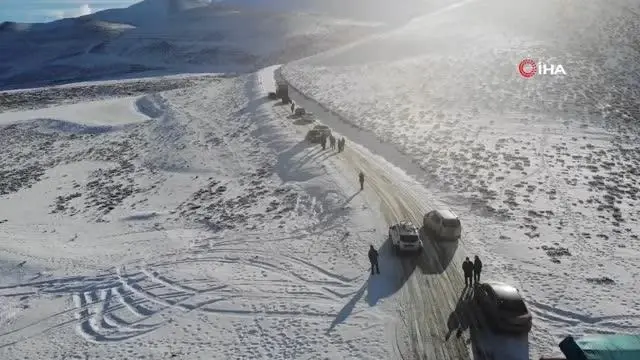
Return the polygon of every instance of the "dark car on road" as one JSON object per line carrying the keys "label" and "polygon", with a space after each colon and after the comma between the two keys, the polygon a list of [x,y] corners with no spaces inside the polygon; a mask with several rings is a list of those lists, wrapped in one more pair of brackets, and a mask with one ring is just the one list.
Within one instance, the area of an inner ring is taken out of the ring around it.
{"label": "dark car on road", "polygon": [[477,286],[474,290],[474,298],[484,317],[491,330],[497,333],[502,333],[519,334],[528,333],[532,327],[532,317],[519,291],[514,287],[505,283],[492,281],[483,283]]}
{"label": "dark car on road", "polygon": [[305,138],[308,141],[312,143],[320,143],[323,135],[327,137],[331,136],[331,131],[329,127],[325,125],[319,124],[313,127],[307,134]]}
{"label": "dark car on road", "polygon": [[423,219],[423,226],[426,231],[435,235],[439,238],[445,240],[457,240],[460,238],[462,229],[461,223],[459,218],[453,211],[446,209],[438,209],[428,212]]}

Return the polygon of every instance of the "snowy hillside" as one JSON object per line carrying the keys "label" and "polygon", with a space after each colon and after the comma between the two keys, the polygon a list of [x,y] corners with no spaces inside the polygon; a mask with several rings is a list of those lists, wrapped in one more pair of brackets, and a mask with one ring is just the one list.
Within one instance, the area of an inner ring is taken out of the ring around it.
{"label": "snowy hillside", "polygon": [[[77,96],[75,103],[39,109],[21,109],[19,101],[0,116],[0,290],[0,359],[88,358],[113,359],[149,358],[220,359],[270,358],[287,359],[335,358],[386,359],[394,357],[398,324],[394,266],[384,259],[383,274],[369,280],[366,254],[369,244],[382,244],[386,228],[379,212],[328,160],[332,155],[300,141],[303,135],[286,120],[288,110],[264,99],[273,86],[273,69],[234,78],[208,76],[112,82],[63,87]],[[89,95],[102,85],[107,93],[131,92],[144,81],[151,93],[78,102],[83,87]],[[13,97],[36,95],[13,91]],[[173,90],[161,89],[173,81]]]}
{"label": "snowy hillside", "polygon": [[142,74],[170,74],[186,72],[232,72],[252,70],[268,65],[305,57],[351,41],[378,30],[379,24],[333,18],[319,14],[307,14],[269,9],[236,8],[221,4],[196,1],[145,0],[128,8],[107,10],[74,19],[66,19],[44,24],[26,24],[6,23],[0,24],[0,89],[31,87],[106,78],[138,77]]}
{"label": "snowy hillside", "polygon": [[[640,248],[638,156],[640,93],[640,49],[636,39],[640,9],[636,1],[598,2],[581,3],[545,0],[532,5],[502,0],[464,1],[435,14],[417,18],[398,30],[324,54],[285,65],[282,75],[296,87],[349,123],[371,132],[413,158],[422,170],[415,176],[462,214],[469,225],[464,241],[467,250],[486,258],[487,277],[508,280],[523,289],[534,316],[534,329],[531,340],[532,358],[553,351],[562,336],[595,332],[632,332],[640,328],[640,303],[634,293],[640,285]],[[517,64],[526,57],[565,67],[567,76],[538,75],[526,80],[517,73]]]}

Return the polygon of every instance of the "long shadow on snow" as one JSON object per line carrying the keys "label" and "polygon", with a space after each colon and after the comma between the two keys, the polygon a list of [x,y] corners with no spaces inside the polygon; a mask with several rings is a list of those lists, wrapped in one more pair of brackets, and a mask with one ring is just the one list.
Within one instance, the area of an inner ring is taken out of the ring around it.
{"label": "long shadow on snow", "polygon": [[[391,296],[401,289],[410,276],[413,271],[397,271],[401,268],[398,263],[399,259],[393,253],[390,239],[387,239],[378,250],[379,254],[379,262],[380,274],[371,275],[364,283],[351,299],[345,304],[331,324],[327,332],[331,332],[337,325],[342,323],[349,317],[356,305],[362,298],[366,290],[367,294],[365,298],[369,306],[375,306],[382,299]],[[364,257],[369,249],[363,249]],[[356,193],[351,198],[355,197]]]}
{"label": "long shadow on snow", "polygon": [[447,342],[455,331],[457,337],[461,337],[465,330],[469,330],[471,346],[474,360],[529,360],[529,346],[528,335],[507,335],[494,333],[490,328],[486,318],[483,313],[474,300],[474,289],[471,287],[465,287],[461,294],[455,309],[449,316],[447,324],[448,328],[448,332],[446,338]]}
{"label": "long shadow on snow", "polygon": [[255,98],[249,101],[246,105],[246,106],[238,110],[233,115],[238,117],[248,112],[252,112],[259,108],[262,105],[266,103],[272,101],[266,96],[263,97]]}
{"label": "long shadow on snow", "polygon": [[278,155],[276,170],[283,183],[291,181],[306,181],[318,176],[312,171],[304,170],[301,168],[315,157],[316,153],[312,152],[304,156],[298,161],[293,161],[296,156],[314,145],[302,140],[294,146],[283,152]]}
{"label": "long shadow on snow", "polygon": [[440,274],[444,272],[451,262],[459,245],[459,241],[443,240],[439,239],[434,235],[427,232],[421,227],[420,233],[424,246],[424,251],[417,257],[410,258],[406,261],[412,263],[407,266],[412,270],[417,266],[423,274]]}

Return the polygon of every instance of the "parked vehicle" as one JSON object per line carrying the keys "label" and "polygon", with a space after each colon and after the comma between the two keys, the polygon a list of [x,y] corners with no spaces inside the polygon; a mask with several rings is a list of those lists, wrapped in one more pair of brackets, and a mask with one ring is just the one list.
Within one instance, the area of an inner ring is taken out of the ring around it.
{"label": "parked vehicle", "polygon": [[288,92],[288,87],[287,83],[283,82],[278,82],[277,84],[276,93],[276,97],[282,99],[282,102],[286,104],[286,103],[290,103],[290,100]]}
{"label": "parked vehicle", "polygon": [[325,125],[319,124],[313,127],[307,134],[305,140],[306,140],[312,143],[320,143],[324,134],[327,138],[331,135],[331,131],[329,127]]}
{"label": "parked vehicle", "polygon": [[419,229],[408,221],[402,221],[389,227],[389,238],[396,254],[399,254],[406,251],[420,253],[423,249],[423,243],[419,235]]}
{"label": "parked vehicle", "polygon": [[306,114],[306,110],[302,107],[297,107],[296,109],[295,107],[294,114],[296,116],[302,116]]}
{"label": "parked vehicle", "polygon": [[439,238],[449,240],[457,240],[460,238],[462,230],[461,223],[457,215],[450,210],[432,210],[425,215],[423,219],[423,224],[425,231],[432,233]]}
{"label": "parked vehicle", "polygon": [[275,92],[269,92],[268,94],[268,98],[271,100],[277,100],[278,98],[278,97]]}
{"label": "parked vehicle", "polygon": [[474,300],[484,315],[485,319],[491,330],[497,333],[510,333],[517,334],[528,333],[532,327],[532,317],[519,291],[514,287],[505,283],[495,281],[491,281],[480,284],[474,291]]}
{"label": "parked vehicle", "polygon": [[315,121],[315,118],[312,112],[306,112],[305,114],[300,117],[297,121],[298,121],[301,123],[311,123]]}

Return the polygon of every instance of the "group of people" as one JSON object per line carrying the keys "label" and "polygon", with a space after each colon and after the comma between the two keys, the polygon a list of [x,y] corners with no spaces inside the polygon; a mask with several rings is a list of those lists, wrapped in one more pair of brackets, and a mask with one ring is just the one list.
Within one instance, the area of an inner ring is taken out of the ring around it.
{"label": "group of people", "polygon": [[335,150],[337,144],[337,148],[338,152],[342,152],[344,149],[345,143],[346,141],[344,137],[340,138],[341,139],[336,139],[336,137],[333,134],[329,135],[322,135],[321,141],[320,142],[320,146],[321,144],[323,150],[326,150],[327,140],[329,141],[330,149]]}
{"label": "group of people", "polygon": [[472,286],[474,283],[477,284],[480,282],[480,276],[482,269],[482,263],[479,257],[476,255],[473,262],[467,256],[462,265],[465,281],[465,286]]}

